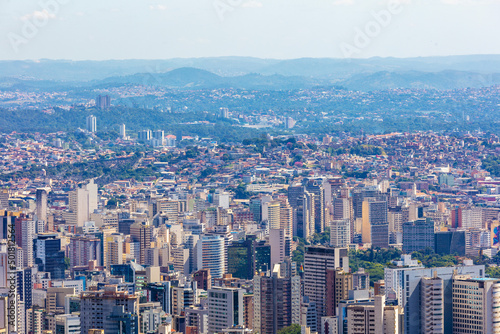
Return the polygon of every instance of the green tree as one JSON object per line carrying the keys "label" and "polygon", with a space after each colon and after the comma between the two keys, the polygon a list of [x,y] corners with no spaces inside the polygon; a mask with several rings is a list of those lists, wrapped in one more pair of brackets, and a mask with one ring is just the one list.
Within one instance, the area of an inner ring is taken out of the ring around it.
{"label": "green tree", "polygon": [[291,326],[285,327],[278,331],[278,334],[300,334],[301,332],[301,326],[298,324],[292,324]]}

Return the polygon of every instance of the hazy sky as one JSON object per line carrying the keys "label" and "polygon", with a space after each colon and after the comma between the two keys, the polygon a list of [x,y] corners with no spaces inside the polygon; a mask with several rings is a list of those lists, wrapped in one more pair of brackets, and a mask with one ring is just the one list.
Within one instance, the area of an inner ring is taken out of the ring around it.
{"label": "hazy sky", "polygon": [[363,58],[377,56],[411,57],[416,56],[474,54],[500,54],[500,0],[403,0],[399,2],[372,0],[38,0],[0,0],[0,59],[90,59],[94,60],[113,59],[162,59],[179,57],[234,56],[251,56],[267,58],[329,57],[354,57]]}

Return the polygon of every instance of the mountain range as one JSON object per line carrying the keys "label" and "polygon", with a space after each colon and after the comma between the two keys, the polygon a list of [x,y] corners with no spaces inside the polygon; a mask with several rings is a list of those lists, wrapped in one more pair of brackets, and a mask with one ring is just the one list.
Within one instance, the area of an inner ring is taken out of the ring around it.
{"label": "mountain range", "polygon": [[125,60],[91,61],[48,60],[30,61],[0,61],[0,89],[63,89],[67,87],[85,87],[135,85],[139,84],[178,89],[210,89],[223,88],[273,90],[304,89],[316,87],[342,87],[352,90],[371,91],[401,88],[437,89],[442,90],[450,89],[486,87],[500,84],[500,55],[461,56],[410,58],[331,59],[327,58],[306,58],[286,60],[233,57],[156,60]]}

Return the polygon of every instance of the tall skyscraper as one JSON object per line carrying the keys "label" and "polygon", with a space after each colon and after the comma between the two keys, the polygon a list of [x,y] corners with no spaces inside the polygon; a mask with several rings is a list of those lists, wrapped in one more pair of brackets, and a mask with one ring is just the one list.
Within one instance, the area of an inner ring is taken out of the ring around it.
{"label": "tall skyscraper", "polygon": [[294,224],[294,229],[296,232],[297,236],[307,239],[315,233],[315,217],[316,203],[317,199],[314,194],[304,191],[302,195],[297,200],[298,205],[295,211],[294,215],[295,219]]}
{"label": "tall skyscraper", "polygon": [[284,261],[286,255],[286,238],[284,229],[271,229],[269,235],[269,243],[271,247],[271,269],[273,269],[275,265]]}
{"label": "tall skyscraper", "polygon": [[149,143],[152,137],[152,131],[148,129],[149,130],[142,130],[138,132],[138,138],[139,142],[141,142],[145,144]]}
{"label": "tall skyscraper", "polygon": [[399,312],[399,306],[389,306],[385,305],[385,296],[381,295],[376,295],[373,302],[365,303],[356,303],[346,306],[347,333],[381,333],[385,334],[390,333],[395,334],[400,333]]}
{"label": "tall skyscraper", "polygon": [[335,220],[330,223],[330,246],[335,247],[348,247],[351,242],[350,221],[349,219],[342,219],[340,220]]}
{"label": "tall skyscraper", "polygon": [[245,240],[233,241],[231,245],[229,246],[227,251],[228,261],[228,267],[227,272],[234,277],[242,279],[252,279],[255,272],[255,261],[254,242],[256,238],[255,235],[247,235]]}
{"label": "tall skyscraper", "polygon": [[314,212],[315,216],[315,229],[313,233],[320,233],[324,231],[326,226],[325,215],[325,188],[323,184],[324,180],[322,179],[309,179],[305,184],[305,190],[313,194],[315,199],[314,204],[315,208]]}
{"label": "tall skyscraper", "polygon": [[146,264],[146,257],[147,249],[151,248],[151,243],[153,230],[154,226],[148,225],[146,222],[136,223],[130,226],[130,235],[133,242],[140,242],[140,255],[139,264]]}
{"label": "tall skyscraper", "polygon": [[215,287],[208,290],[208,306],[209,310],[208,325],[208,333],[211,334],[219,333],[226,329],[236,326],[243,326],[244,322],[243,297],[244,290],[240,289]]}
{"label": "tall skyscraper", "polygon": [[293,210],[291,206],[289,204],[287,199],[285,198],[281,198],[279,199],[280,205],[280,227],[278,228],[285,229],[286,237],[292,238],[293,236]]}
{"label": "tall skyscraper", "polygon": [[101,251],[102,247],[100,239],[91,237],[83,236],[76,236],[70,238],[69,253],[70,263],[72,267],[75,266],[84,266],[88,265],[89,261],[97,260],[97,266],[102,266],[101,255]]}
{"label": "tall skyscraper", "polygon": [[45,188],[38,188],[36,191],[36,213],[38,220],[40,220],[46,223],[47,221],[47,204],[48,190]]}
{"label": "tall skyscraper", "polygon": [[424,277],[421,281],[421,329],[427,334],[440,334],[444,333],[444,287],[443,280],[436,276],[434,277]]}
{"label": "tall skyscraper", "polygon": [[434,223],[431,219],[427,218],[428,219],[422,219],[411,222],[407,222],[403,223],[403,253],[409,254],[415,251],[422,251],[427,248],[434,249]]}
{"label": "tall skyscraper", "polygon": [[162,130],[156,130],[152,132],[152,138],[153,146],[157,147],[159,146],[163,146],[165,142],[165,138],[164,131]]}
{"label": "tall skyscraper", "polygon": [[399,305],[403,308],[404,314],[404,333],[415,334],[425,332],[422,328],[422,283],[422,278],[427,277],[431,278],[438,277],[443,281],[444,301],[444,334],[452,334],[452,278],[454,274],[463,275],[467,275],[477,278],[484,278],[485,269],[483,265],[469,265],[450,267],[422,268],[423,267],[412,267],[384,268],[385,292],[387,299],[396,299]]}
{"label": "tall skyscraper", "polygon": [[23,254],[23,267],[29,267],[33,266],[34,262],[33,247],[33,241],[36,236],[36,223],[33,218],[23,217],[17,217],[15,221],[16,241],[17,245],[22,248]]}
{"label": "tall skyscraper", "polygon": [[224,238],[219,235],[210,235],[206,234],[201,236],[201,247],[198,247],[198,253],[197,257],[198,263],[198,269],[210,269],[210,273],[213,278],[222,278],[222,276],[225,272],[225,242]]}
{"label": "tall skyscraper", "polygon": [[62,314],[55,316],[55,333],[68,334],[72,334],[81,333],[80,317],[76,314]]}
{"label": "tall skyscraper", "polygon": [[139,326],[138,315],[138,296],[129,294],[126,292],[121,292],[117,291],[117,286],[105,286],[105,291],[87,291],[82,293],[80,297],[81,301],[81,311],[80,315],[81,323],[81,333],[88,333],[90,329],[103,329],[105,333],[138,333]]}
{"label": "tall skyscraper", "polygon": [[96,106],[97,108],[102,110],[105,109],[109,109],[110,107],[110,103],[111,99],[110,99],[109,95],[103,95],[105,96],[99,95],[98,95],[96,99]]}
{"label": "tall skyscraper", "polygon": [[300,321],[300,301],[301,297],[300,290],[300,276],[286,277],[281,277],[278,265],[269,276],[264,276],[258,275],[254,277],[254,291],[253,304],[254,316],[253,329],[262,334],[271,334],[276,333],[281,329],[294,323],[298,324]]}
{"label": "tall skyscraper", "polygon": [[38,234],[36,239],[34,239],[34,249],[35,263],[38,267],[38,271],[49,272],[51,276],[51,279],[65,279],[65,274],[64,251],[61,250],[61,240],[58,236],[58,234]]}
{"label": "tall skyscraper", "polygon": [[8,189],[0,189],[0,210],[8,209],[9,207],[9,193]]}
{"label": "tall skyscraper", "polygon": [[336,269],[326,269],[326,293],[325,308],[326,316],[335,316],[337,307],[340,301],[348,299],[349,294],[349,290],[353,290],[353,281],[352,274],[345,272],[341,267]]}
{"label": "tall skyscraper", "polygon": [[90,214],[94,212],[98,207],[98,188],[92,179],[88,184],[82,185],[74,190],[69,192],[69,212],[65,212],[63,216],[67,224],[75,225],[79,227],[83,227],[85,222],[90,220]]}
{"label": "tall skyscraper", "polygon": [[388,248],[389,236],[387,214],[388,209],[387,206],[387,201],[382,201],[371,198],[367,198],[363,201],[362,208],[362,243],[371,243],[373,247]]}
{"label": "tall skyscraper", "polygon": [[474,279],[467,276],[455,276],[453,280],[452,289],[453,333],[462,334],[462,333],[477,334],[496,333],[500,331],[500,280],[496,279]]}
{"label": "tall skyscraper", "polygon": [[95,133],[96,131],[96,117],[93,115],[89,115],[86,119],[86,127],[87,131],[91,133]]}
{"label": "tall skyscraper", "polygon": [[321,327],[319,322],[322,316],[326,316],[327,269],[331,270],[335,270],[342,267],[345,272],[349,271],[348,248],[333,248],[318,246],[306,246],[304,257],[304,295],[308,297],[311,302],[315,303],[317,311],[317,328]]}
{"label": "tall skyscraper", "polygon": [[126,126],[125,124],[121,124],[119,128],[120,134],[120,138],[125,139],[127,137],[126,134]]}

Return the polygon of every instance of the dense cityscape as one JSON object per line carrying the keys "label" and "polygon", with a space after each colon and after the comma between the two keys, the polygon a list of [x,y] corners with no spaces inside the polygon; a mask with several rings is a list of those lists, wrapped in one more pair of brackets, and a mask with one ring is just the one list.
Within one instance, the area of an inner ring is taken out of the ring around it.
{"label": "dense cityscape", "polygon": [[[0,137],[0,202],[3,242],[0,247],[2,287],[1,303],[5,316],[2,325],[5,333],[272,333],[459,333],[473,324],[478,333],[493,333],[498,325],[496,309],[500,303],[499,233],[500,220],[500,139],[495,133],[476,131],[426,131],[374,134],[326,133],[322,135],[257,133],[257,137],[220,143],[213,138],[167,134],[162,129],[129,131],[126,124],[119,125],[119,132],[99,130],[99,118],[90,114],[75,132],[3,133]],[[100,95],[87,106],[101,111],[112,108],[109,95]],[[233,111],[222,106],[215,117],[226,120]],[[286,128],[293,129],[296,121],[285,118]]]}
{"label": "dense cityscape", "polygon": [[0,334],[500,334],[500,42],[500,0],[181,0],[76,0],[0,1]]}

